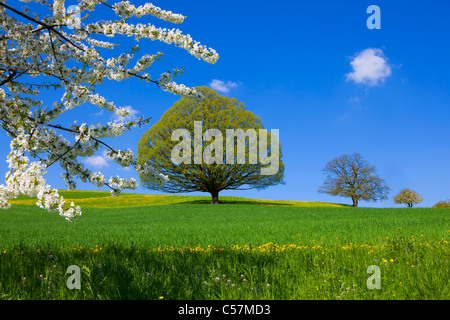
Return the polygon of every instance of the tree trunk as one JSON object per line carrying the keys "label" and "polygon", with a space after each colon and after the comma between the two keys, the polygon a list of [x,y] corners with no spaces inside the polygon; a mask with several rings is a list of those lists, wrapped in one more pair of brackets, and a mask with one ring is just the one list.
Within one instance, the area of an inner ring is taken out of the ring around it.
{"label": "tree trunk", "polygon": [[212,192],[211,193],[212,199],[211,204],[219,204],[219,192],[215,191],[214,191]]}
{"label": "tree trunk", "polygon": [[358,205],[358,199],[354,196],[350,197],[352,198],[352,205],[353,207],[357,207]]}

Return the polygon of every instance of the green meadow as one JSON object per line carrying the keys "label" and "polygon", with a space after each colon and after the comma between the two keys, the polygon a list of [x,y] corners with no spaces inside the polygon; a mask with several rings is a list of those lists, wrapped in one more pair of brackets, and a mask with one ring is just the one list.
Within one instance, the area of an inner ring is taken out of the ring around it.
{"label": "green meadow", "polygon": [[[450,210],[426,208],[354,208],[344,205],[326,203],[262,200],[222,196],[220,205],[209,205],[210,197],[162,196],[124,194],[114,199],[106,192],[77,192],[61,192],[66,199],[83,207],[83,214],[77,221],[69,222],[34,205],[36,200],[23,197],[12,201],[13,207],[0,213],[0,299],[450,299],[449,266]],[[71,264],[81,268],[81,289],[67,289],[66,282],[69,276],[66,271]],[[367,268],[372,265],[380,267],[381,289],[369,289]]]}

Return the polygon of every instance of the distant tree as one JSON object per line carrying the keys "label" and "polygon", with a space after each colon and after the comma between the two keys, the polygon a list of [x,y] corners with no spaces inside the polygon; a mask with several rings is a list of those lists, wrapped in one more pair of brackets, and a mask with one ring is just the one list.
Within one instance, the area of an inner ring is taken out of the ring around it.
{"label": "distant tree", "polygon": [[390,189],[384,182],[385,181],[376,175],[376,168],[363,159],[359,153],[354,153],[350,155],[343,155],[328,162],[322,171],[326,174],[326,179],[318,191],[321,193],[326,193],[334,196],[351,197],[353,207],[358,207],[358,200],[374,201],[386,199]]}
{"label": "distant tree", "polygon": [[448,201],[441,201],[437,203],[432,207],[434,208],[446,208],[450,209],[450,200]]}
{"label": "distant tree", "polygon": [[209,87],[196,87],[197,92],[202,94],[204,100],[194,100],[188,97],[183,97],[170,108],[141,138],[138,145],[138,163],[147,165],[167,176],[168,180],[165,184],[159,184],[140,175],[142,185],[146,188],[170,193],[193,192],[209,192],[212,197],[212,204],[219,204],[219,191],[227,190],[263,189],[283,182],[284,166],[281,160],[281,146],[275,136],[264,129],[261,119],[234,98],[222,97]]}
{"label": "distant tree", "polygon": [[405,188],[400,191],[394,198],[394,203],[399,204],[406,204],[408,208],[409,207],[413,207],[413,205],[419,203],[423,201],[423,197],[412,190],[408,188]]}

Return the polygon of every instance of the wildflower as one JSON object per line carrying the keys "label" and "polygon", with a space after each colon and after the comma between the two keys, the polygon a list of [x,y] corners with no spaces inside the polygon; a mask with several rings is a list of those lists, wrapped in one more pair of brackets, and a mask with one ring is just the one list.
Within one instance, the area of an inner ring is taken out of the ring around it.
{"label": "wildflower", "polygon": [[161,300],[165,297],[161,296],[160,295],[159,300]]}
{"label": "wildflower", "polygon": [[216,277],[215,280],[218,281],[220,280],[219,277]]}

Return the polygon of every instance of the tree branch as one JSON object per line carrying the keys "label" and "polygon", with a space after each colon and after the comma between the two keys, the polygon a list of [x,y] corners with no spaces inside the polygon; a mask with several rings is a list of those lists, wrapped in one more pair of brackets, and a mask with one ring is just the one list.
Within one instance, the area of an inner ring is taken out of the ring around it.
{"label": "tree branch", "polygon": [[12,7],[2,2],[0,2],[0,6],[10,10],[26,19],[31,21],[40,25],[44,28],[48,30],[53,32],[72,45],[80,50],[84,52],[85,50],[80,47],[57,30],[52,26],[48,25],[29,16],[20,11],[19,11]]}
{"label": "tree branch", "polygon": [[13,79],[17,74],[17,73],[14,69],[8,76],[8,77],[1,82],[0,81],[0,86],[1,86],[7,83],[8,82],[13,80]]}
{"label": "tree branch", "polygon": [[50,163],[51,164],[46,165],[46,169],[47,168],[49,167],[62,158],[68,153],[71,151],[78,145],[79,141],[78,139],[75,144],[65,152],[57,157],[57,158]]}

